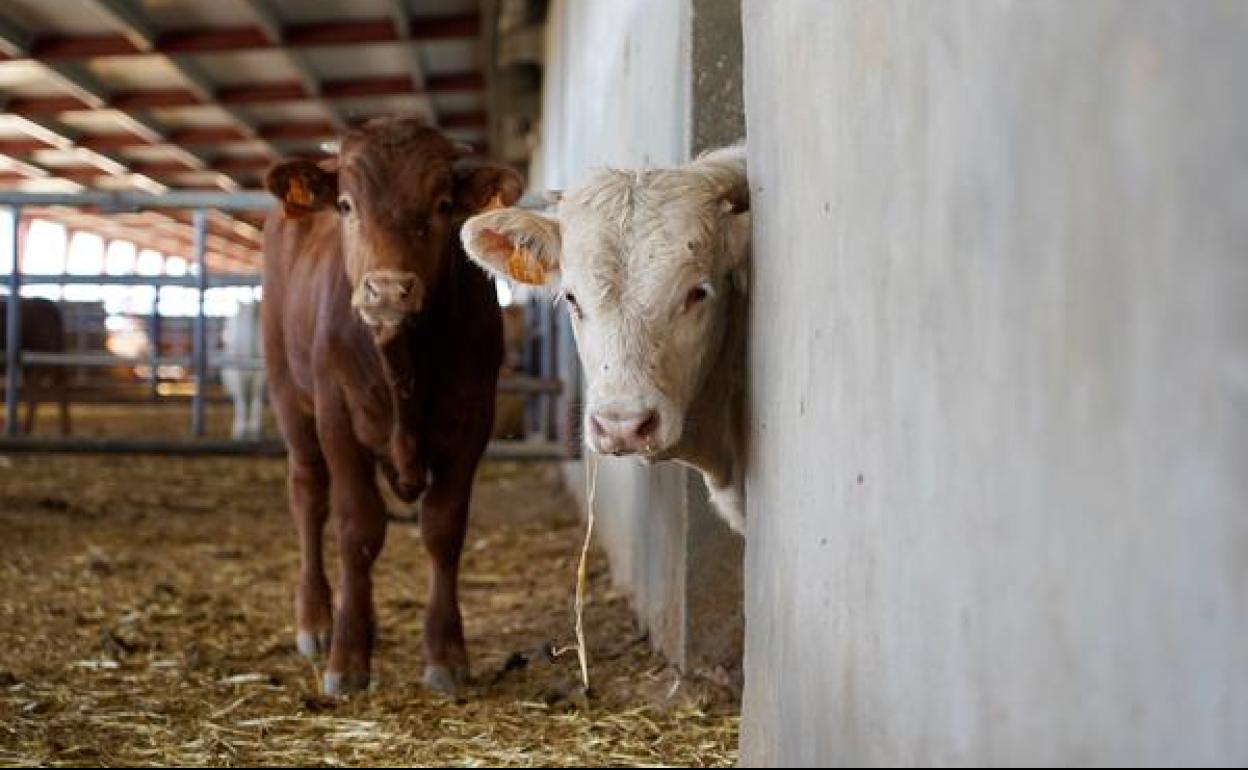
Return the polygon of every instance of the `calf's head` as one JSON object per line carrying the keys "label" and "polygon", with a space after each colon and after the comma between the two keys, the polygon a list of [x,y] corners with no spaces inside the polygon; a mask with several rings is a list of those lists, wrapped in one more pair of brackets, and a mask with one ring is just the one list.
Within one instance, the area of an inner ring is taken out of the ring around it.
{"label": "calf's head", "polygon": [[287,217],[334,212],[342,243],[347,276],[352,288],[352,305],[380,342],[390,339],[407,316],[418,313],[445,269],[455,231],[467,216],[489,207],[509,205],[518,198],[524,185],[517,172],[505,166],[463,161],[461,148],[418,118],[390,118],[372,121],[344,136],[338,157],[321,161],[294,158],[275,165],[268,173],[265,186],[282,201]]}
{"label": "calf's head", "polygon": [[467,220],[461,234],[469,256],[493,272],[524,284],[557,287],[569,313],[588,384],[584,434],[590,447],[602,453],[638,455],[659,460],[681,440],[689,407],[705,381],[721,349],[733,293],[743,292],[749,239],[748,198],[743,148],[729,148],[674,169],[601,172],[562,198],[552,216],[510,208],[487,212]]}

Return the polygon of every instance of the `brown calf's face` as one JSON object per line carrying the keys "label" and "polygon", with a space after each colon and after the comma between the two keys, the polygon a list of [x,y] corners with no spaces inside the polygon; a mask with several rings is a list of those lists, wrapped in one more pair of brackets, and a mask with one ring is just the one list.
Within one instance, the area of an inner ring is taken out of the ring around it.
{"label": "brown calf's face", "polygon": [[523,187],[519,175],[508,167],[488,164],[464,165],[458,147],[436,130],[414,119],[389,119],[370,123],[345,135],[338,158],[327,161],[290,160],[273,167],[266,181],[269,190],[283,202],[287,216],[297,217],[319,210],[335,210],[339,223],[346,273],[352,289],[352,306],[381,343],[391,338],[407,316],[418,313],[444,271],[452,238],[466,217],[492,205],[508,205],[518,198]]}

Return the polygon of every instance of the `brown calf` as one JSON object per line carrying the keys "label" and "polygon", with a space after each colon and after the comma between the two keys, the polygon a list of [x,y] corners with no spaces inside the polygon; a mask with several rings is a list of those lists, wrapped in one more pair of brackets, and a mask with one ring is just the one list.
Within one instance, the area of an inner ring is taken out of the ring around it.
{"label": "brown calf", "polygon": [[[426,490],[419,523],[430,558],[430,594],[425,619],[426,685],[453,692],[469,673],[457,595],[457,575],[475,470],[489,438],[502,345],[500,316],[493,282],[467,261],[457,241],[464,218],[488,206],[512,203],[521,193],[522,181],[510,168],[461,162],[455,145],[437,131],[409,118],[375,121],[346,135],[334,161],[290,160],[269,171],[266,186],[284,204],[269,215],[265,228],[264,303],[264,349],[271,401],[288,448],[289,507],[300,536],[302,560],[296,599],[298,647],[305,655],[329,654],[322,687],[330,695],[367,688],[374,631],[370,572],[384,542],[387,515],[375,479],[379,466],[402,498],[411,501]],[[322,531],[331,510],[337,522],[341,567],[337,606],[334,610],[322,563]]]}

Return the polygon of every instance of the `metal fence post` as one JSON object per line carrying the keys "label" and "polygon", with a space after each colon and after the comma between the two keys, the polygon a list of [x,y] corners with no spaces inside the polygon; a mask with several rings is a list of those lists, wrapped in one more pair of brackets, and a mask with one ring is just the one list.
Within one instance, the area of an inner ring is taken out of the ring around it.
{"label": "metal fence post", "polygon": [[[542,379],[557,379],[559,375],[559,315],[553,303],[547,303],[543,332],[545,340]],[[546,440],[553,442],[558,439],[559,404],[557,395],[552,393],[545,396],[543,405]]]}
{"label": "metal fence post", "polygon": [[12,223],[11,243],[12,263],[8,282],[9,294],[6,308],[7,316],[7,329],[5,362],[6,366],[6,376],[5,431],[7,436],[15,438],[18,434],[18,403],[21,368],[21,316],[19,307],[21,278],[20,262],[18,249],[21,214],[21,207],[17,205],[9,206]]}
{"label": "metal fence post", "polygon": [[17,437],[17,388],[21,379],[21,309],[18,304],[21,300],[21,262],[17,253],[17,234],[21,229],[21,206],[9,206],[9,215],[12,219],[12,236],[10,244],[12,251],[12,268],[9,272],[9,305],[5,306],[7,325],[5,343],[4,424],[5,436]]}
{"label": "metal fence post", "polygon": [[151,354],[150,359],[151,371],[149,379],[152,400],[159,400],[160,395],[159,388],[160,379],[159,372],[159,366],[161,355],[161,320],[159,307],[162,285],[159,275],[153,279],[152,285],[154,293],[149,322],[149,344],[151,348]]}
{"label": "metal fence post", "polygon": [[193,360],[195,387],[192,406],[192,435],[197,438],[202,437],[204,433],[204,413],[205,393],[207,382],[207,342],[205,308],[205,294],[207,286],[206,239],[206,212],[201,208],[195,210],[193,216],[195,263],[198,269],[197,284],[197,311],[193,331]]}

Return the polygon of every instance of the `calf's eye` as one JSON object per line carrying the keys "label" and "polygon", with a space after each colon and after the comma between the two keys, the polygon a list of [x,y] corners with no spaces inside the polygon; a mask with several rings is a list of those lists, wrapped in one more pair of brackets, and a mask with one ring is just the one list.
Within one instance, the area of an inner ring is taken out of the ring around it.
{"label": "calf's eye", "polygon": [[345,195],[338,197],[337,204],[337,209],[340,214],[344,216],[351,214],[352,208],[350,198]]}
{"label": "calf's eye", "polygon": [[709,282],[702,282],[690,289],[686,295],[684,306],[685,311],[690,310],[710,298],[713,294],[713,288]]}
{"label": "calf's eye", "polygon": [[438,202],[436,209],[439,214],[446,215],[451,213],[452,209],[452,203],[450,199],[444,198]]}
{"label": "calf's eye", "polygon": [[563,298],[568,307],[570,314],[580,320],[583,316],[583,312],[575,295],[569,292],[564,292]]}

